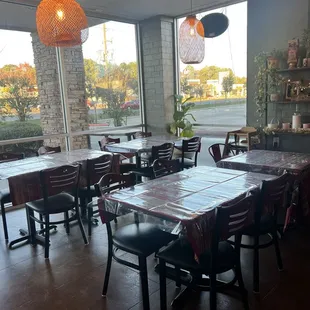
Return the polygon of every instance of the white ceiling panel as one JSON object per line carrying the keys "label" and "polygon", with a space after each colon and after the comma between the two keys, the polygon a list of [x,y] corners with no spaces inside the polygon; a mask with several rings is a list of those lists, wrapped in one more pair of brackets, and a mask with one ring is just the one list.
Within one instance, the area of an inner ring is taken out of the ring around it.
{"label": "white ceiling panel", "polygon": [[[78,0],[88,15],[88,21],[90,26],[102,23],[106,20],[131,21],[134,22],[143,20],[154,16],[161,15],[177,17],[191,13],[190,0]],[[0,29],[9,29],[29,31],[33,31],[36,29],[35,20],[35,13],[36,7],[39,1],[35,0],[0,0]],[[244,1],[245,0],[193,0],[193,12],[201,12],[206,10]]]}

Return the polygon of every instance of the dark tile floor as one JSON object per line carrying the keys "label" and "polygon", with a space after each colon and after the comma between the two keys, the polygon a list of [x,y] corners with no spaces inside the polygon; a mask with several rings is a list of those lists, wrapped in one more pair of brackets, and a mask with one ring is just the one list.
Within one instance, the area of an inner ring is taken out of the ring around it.
{"label": "dark tile floor", "polygon": [[[93,229],[93,235],[88,246],[84,246],[80,233],[77,226],[73,226],[70,235],[66,235],[63,227],[59,227],[57,232],[51,236],[50,260],[44,260],[43,248],[39,246],[34,248],[29,245],[22,246],[13,250],[9,250],[3,239],[2,228],[0,239],[0,310],[7,310],[20,309],[26,310],[47,309],[78,309],[142,310],[139,276],[138,272],[113,262],[108,297],[102,299],[101,294],[107,256],[107,241],[105,228],[102,224]],[[261,293],[259,297],[252,294],[252,274],[251,270],[252,252],[243,250],[242,257],[243,271],[245,282],[250,294],[251,309],[259,309],[306,310],[310,309],[309,297],[310,257],[310,229],[300,229],[289,232],[281,242],[281,247],[285,269],[282,273],[277,271],[273,247],[261,252],[260,262],[261,266]],[[151,309],[155,310],[160,309],[158,275],[153,271],[154,257],[149,258],[149,285]],[[24,209],[7,213],[11,239],[18,237],[18,228],[25,224]],[[208,292],[192,294],[182,309],[209,309],[209,297]],[[219,294],[218,303],[218,309],[238,310],[243,308],[239,299],[228,295]],[[177,294],[174,282],[167,281],[168,302]],[[119,225],[132,219],[119,220]]]}

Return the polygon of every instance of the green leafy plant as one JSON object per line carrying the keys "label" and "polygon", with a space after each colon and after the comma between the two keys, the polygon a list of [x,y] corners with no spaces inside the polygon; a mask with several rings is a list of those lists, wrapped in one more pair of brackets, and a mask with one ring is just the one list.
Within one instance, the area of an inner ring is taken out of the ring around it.
{"label": "green leafy plant", "polygon": [[284,55],[282,50],[274,49],[270,52],[270,56],[279,60],[281,60],[282,59]]}
{"label": "green leafy plant", "polygon": [[260,128],[264,126],[264,123],[263,118],[266,112],[267,96],[267,91],[266,87],[268,78],[268,68],[267,63],[268,57],[269,55],[265,52],[260,52],[254,59],[254,63],[256,64],[257,72],[255,76],[255,86],[256,86],[254,99],[257,108],[256,111],[258,115],[258,117],[257,122]]}
{"label": "green leafy plant", "polygon": [[177,135],[179,134],[182,137],[192,137],[194,136],[193,125],[190,121],[189,118],[193,120],[194,121],[196,121],[195,117],[190,113],[189,112],[195,105],[194,103],[190,102],[189,101],[194,98],[193,97],[185,98],[181,95],[175,95],[174,98],[174,103],[175,111],[173,115],[173,119],[174,121],[170,126],[170,132]]}
{"label": "green leafy plant", "polygon": [[306,53],[305,57],[308,58],[310,58],[310,28],[306,28],[308,29],[304,29],[302,34],[301,41],[301,45],[306,49]]}
{"label": "green leafy plant", "polygon": [[[0,125],[0,140],[7,140],[21,138],[25,138],[39,136],[43,135],[42,129],[40,125],[26,121],[22,122],[16,121],[11,121],[13,122],[8,122]],[[26,150],[31,149],[37,151],[44,141],[33,141],[31,142],[18,143],[7,145],[1,146],[0,149],[1,152],[23,152]]]}

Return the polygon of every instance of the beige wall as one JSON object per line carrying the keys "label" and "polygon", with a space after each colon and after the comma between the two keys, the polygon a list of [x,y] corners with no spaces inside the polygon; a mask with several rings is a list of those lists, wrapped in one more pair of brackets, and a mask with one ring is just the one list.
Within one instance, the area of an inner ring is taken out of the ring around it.
{"label": "beige wall", "polygon": [[[301,35],[303,29],[308,26],[309,16],[309,0],[248,0],[248,77],[247,92],[248,96],[247,103],[247,121],[248,125],[257,125],[256,120],[257,120],[256,107],[254,100],[255,84],[255,72],[254,57],[261,51],[270,51],[274,48],[283,49],[287,47],[287,41],[293,38]],[[290,103],[289,105],[276,107],[272,105],[268,106],[270,112],[267,117],[268,121],[277,114],[278,118],[287,118],[291,117],[292,113],[296,106]],[[301,109],[309,109],[306,106]]]}

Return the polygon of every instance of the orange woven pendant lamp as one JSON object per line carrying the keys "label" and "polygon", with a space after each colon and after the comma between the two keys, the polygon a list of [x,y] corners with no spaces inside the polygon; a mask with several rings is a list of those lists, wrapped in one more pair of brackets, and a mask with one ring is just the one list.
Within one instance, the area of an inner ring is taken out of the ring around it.
{"label": "orange woven pendant lamp", "polygon": [[83,44],[88,39],[88,25],[86,16],[81,6],[75,0],[42,0],[37,8],[36,15],[36,21],[38,34],[41,42],[47,46],[62,47],[70,47]]}

